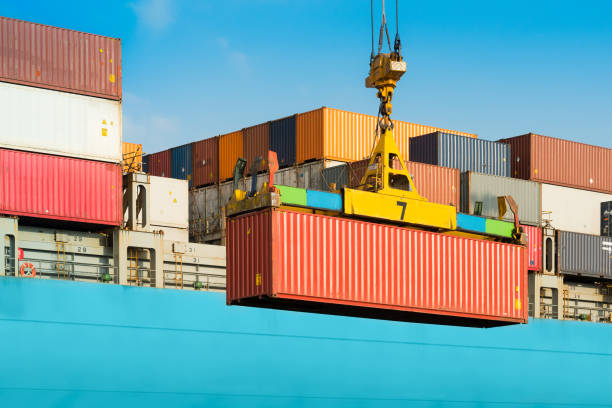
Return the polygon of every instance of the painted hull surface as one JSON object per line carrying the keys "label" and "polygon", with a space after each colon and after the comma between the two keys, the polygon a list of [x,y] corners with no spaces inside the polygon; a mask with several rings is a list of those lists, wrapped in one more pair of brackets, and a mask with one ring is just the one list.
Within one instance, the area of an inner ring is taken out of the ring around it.
{"label": "painted hull surface", "polygon": [[487,329],[461,328],[311,314],[225,305],[225,294],[190,292],[59,281],[0,278],[0,345],[3,351],[0,369],[0,402],[2,406],[120,407],[125,406],[169,407],[215,406],[284,407],[356,407],[587,406],[611,406],[612,402],[609,386],[612,357],[612,325],[535,319],[524,325]]}

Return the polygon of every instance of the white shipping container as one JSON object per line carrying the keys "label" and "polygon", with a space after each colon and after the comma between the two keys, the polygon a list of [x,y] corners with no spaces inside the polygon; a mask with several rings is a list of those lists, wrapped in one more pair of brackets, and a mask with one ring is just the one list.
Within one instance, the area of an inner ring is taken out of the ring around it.
{"label": "white shipping container", "polygon": [[21,85],[0,82],[0,146],[5,148],[118,163],[122,161],[122,121],[121,102],[105,99]]}
{"label": "white shipping container", "polygon": [[160,229],[156,227],[170,227],[184,229],[188,229],[189,223],[189,210],[188,181],[163,177],[150,176],[150,198],[151,196],[150,209],[151,213],[150,220],[153,229]]}
{"label": "white shipping container", "polygon": [[541,190],[542,204],[542,220],[550,219],[553,227],[560,230],[587,234],[600,235],[600,202],[612,201],[612,195],[596,192],[571,188],[548,184],[542,184]]}

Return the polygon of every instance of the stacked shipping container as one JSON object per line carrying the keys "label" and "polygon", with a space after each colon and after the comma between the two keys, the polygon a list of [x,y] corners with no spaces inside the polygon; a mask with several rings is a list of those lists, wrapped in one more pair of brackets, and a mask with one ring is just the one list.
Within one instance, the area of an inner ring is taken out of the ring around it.
{"label": "stacked shipping container", "polygon": [[0,119],[2,134],[0,138],[3,190],[0,205],[0,213],[26,216],[34,220],[53,219],[100,225],[120,226],[122,219],[122,182],[121,177],[123,157],[121,97],[121,48],[119,40],[85,33],[0,17]]}

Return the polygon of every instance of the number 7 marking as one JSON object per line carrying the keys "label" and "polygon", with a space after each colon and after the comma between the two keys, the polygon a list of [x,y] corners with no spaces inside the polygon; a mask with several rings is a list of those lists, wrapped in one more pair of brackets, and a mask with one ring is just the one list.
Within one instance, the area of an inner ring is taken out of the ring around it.
{"label": "number 7 marking", "polygon": [[396,204],[401,207],[402,207],[401,218],[401,220],[404,220],[406,208],[407,207],[407,203],[399,201],[397,201]]}

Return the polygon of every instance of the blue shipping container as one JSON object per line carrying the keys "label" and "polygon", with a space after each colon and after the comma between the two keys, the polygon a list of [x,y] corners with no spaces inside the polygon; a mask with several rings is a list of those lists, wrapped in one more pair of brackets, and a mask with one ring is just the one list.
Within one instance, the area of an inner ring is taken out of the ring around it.
{"label": "blue shipping container", "polygon": [[410,139],[410,160],[412,161],[459,169],[461,171],[471,171],[506,177],[511,177],[510,162],[510,146],[502,143],[450,134],[442,132],[433,133]]}
{"label": "blue shipping container", "polygon": [[275,151],[277,154],[278,163],[281,168],[294,165],[296,161],[296,115],[292,116],[270,122],[270,150]]}
{"label": "blue shipping container", "polygon": [[193,177],[192,168],[192,143],[180,146],[171,149],[171,156],[172,178],[187,180],[189,181],[189,187],[192,187],[192,181]]}
{"label": "blue shipping container", "polygon": [[143,172],[148,173],[149,171],[149,155],[144,155],[142,159],[142,170]]}

